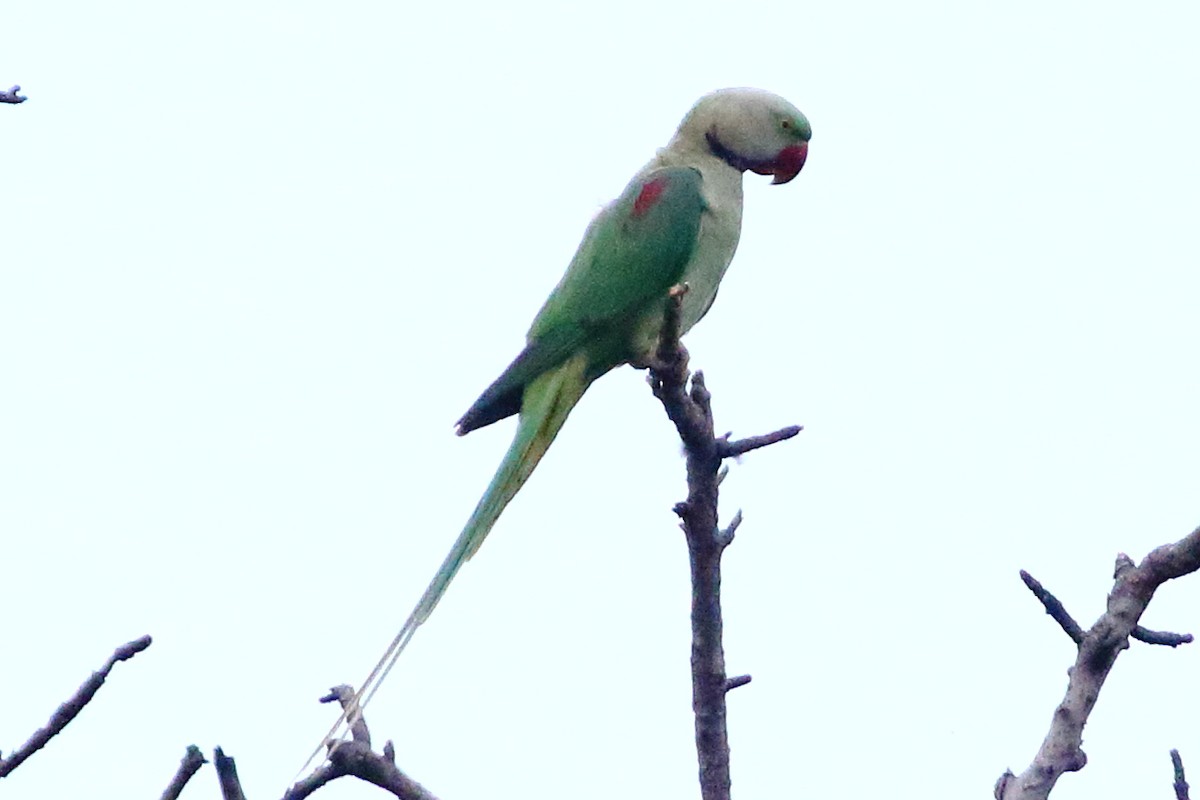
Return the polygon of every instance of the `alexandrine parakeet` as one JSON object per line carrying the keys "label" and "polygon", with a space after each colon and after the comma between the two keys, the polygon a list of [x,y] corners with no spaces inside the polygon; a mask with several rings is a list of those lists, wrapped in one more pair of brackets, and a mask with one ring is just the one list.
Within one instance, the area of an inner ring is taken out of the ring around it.
{"label": "alexandrine parakeet", "polygon": [[483,496],[422,597],[359,693],[360,704],[370,698],[417,628],[428,618],[464,562],[478,550],[499,516],[531,474],[583,393],[594,380],[622,363],[647,366],[658,342],[670,287],[687,284],[680,313],[684,333],[707,313],[739,241],[743,203],[742,174],[747,171],[773,176],[776,184],[792,181],[805,163],[811,128],[803,114],[783,98],[763,90],[740,88],[716,91],[701,98],[685,116],[673,138],[630,182],[619,197],[602,210],[588,227],[576,254],[530,327],[525,348],[456,423],[459,436],[515,414],[519,416],[514,440]]}

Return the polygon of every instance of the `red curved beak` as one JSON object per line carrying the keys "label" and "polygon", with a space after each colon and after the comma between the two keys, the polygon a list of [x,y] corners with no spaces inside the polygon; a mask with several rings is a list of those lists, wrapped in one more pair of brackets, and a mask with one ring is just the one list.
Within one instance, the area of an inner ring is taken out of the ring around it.
{"label": "red curved beak", "polygon": [[777,156],[775,160],[763,174],[774,174],[774,179],[771,184],[783,184],[789,182],[797,176],[805,164],[808,150],[808,142],[801,143],[784,148]]}

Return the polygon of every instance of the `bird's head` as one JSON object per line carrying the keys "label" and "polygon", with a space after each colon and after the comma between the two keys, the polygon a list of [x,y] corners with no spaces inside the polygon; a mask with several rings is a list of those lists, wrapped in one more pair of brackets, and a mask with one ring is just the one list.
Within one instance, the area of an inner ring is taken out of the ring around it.
{"label": "bird's head", "polygon": [[770,92],[748,88],[721,89],[702,97],[688,113],[680,125],[675,139],[688,146],[706,149],[738,170],[774,176],[773,184],[790,182],[800,172],[806,160],[811,127],[805,116],[789,102]]}

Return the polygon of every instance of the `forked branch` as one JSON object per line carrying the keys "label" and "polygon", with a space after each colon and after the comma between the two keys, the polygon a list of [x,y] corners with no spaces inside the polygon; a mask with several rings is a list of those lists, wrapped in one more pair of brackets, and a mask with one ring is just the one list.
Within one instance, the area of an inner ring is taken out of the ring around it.
{"label": "forked branch", "polygon": [[1124,553],[1117,557],[1113,587],[1108,599],[1107,610],[1086,632],[1073,620],[1059,601],[1026,573],[1021,576],[1047,610],[1078,645],[1077,659],[1071,671],[1065,697],[1055,711],[1049,731],[1032,764],[1019,776],[1007,771],[997,782],[994,793],[997,800],[1045,800],[1062,774],[1083,769],[1087,760],[1081,747],[1083,730],[1104,683],[1120,652],[1127,648],[1131,637],[1157,644],[1173,646],[1192,641],[1192,636],[1148,631],[1139,627],[1138,622],[1159,586],[1169,580],[1200,570],[1200,527],[1178,542],[1156,548],[1137,565]]}
{"label": "forked branch", "polygon": [[[381,755],[372,751],[369,729],[363,717],[360,713],[351,727],[351,740],[341,742],[331,750],[328,760],[311,774],[291,787],[284,795],[284,800],[302,800],[329,782],[345,776],[354,776],[388,791],[400,800],[438,800],[435,796],[396,767],[392,742],[388,740]],[[350,685],[339,685],[319,701],[325,703],[338,701],[346,711],[354,701],[355,693]]]}

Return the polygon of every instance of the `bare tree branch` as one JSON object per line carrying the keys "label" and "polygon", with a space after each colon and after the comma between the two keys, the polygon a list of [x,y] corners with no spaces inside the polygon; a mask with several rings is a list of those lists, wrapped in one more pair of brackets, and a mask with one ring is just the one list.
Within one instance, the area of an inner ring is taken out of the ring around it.
{"label": "bare tree branch", "polygon": [[1066,610],[1062,603],[1039,582],[1024,570],[1020,570],[1020,577],[1027,587],[1043,605],[1047,614],[1052,617],[1076,644],[1081,643],[1085,634],[1081,627]]}
{"label": "bare tree branch", "polygon": [[1179,634],[1168,632],[1151,631],[1139,625],[1134,628],[1131,637],[1146,644],[1168,646],[1173,648],[1183,644],[1194,642],[1193,634]]}
{"label": "bare tree branch", "polygon": [[216,747],[214,754],[214,765],[217,773],[223,800],[246,800],[237,772],[235,760],[231,757],[225,755],[221,747]]}
{"label": "bare tree branch", "polygon": [[1172,749],[1170,753],[1173,767],[1174,781],[1173,787],[1175,791],[1176,800],[1189,800],[1189,785],[1186,781],[1183,764],[1178,750]]}
{"label": "bare tree branch", "polygon": [[680,517],[688,546],[692,584],[692,653],[693,705],[701,791],[703,800],[729,800],[731,785],[726,710],[726,692],[749,681],[748,676],[731,680],[726,677],[723,647],[723,624],[720,600],[720,559],[741,521],[740,511],[725,530],[718,527],[718,486],[723,477],[721,460],[796,436],[801,428],[793,426],[767,435],[732,442],[715,436],[710,397],[700,371],[691,376],[689,391],[688,353],[680,342],[680,309],[686,286],[672,288],[660,339],[648,378],[654,395],[659,399],[682,439],[686,453],[688,498],[674,507]]}
{"label": "bare tree branch", "polygon": [[[371,751],[369,730],[360,712],[351,726],[352,740],[340,741],[330,749],[328,760],[310,775],[297,783],[285,793],[284,800],[302,800],[329,782],[348,775],[360,778],[390,792],[400,800],[438,800],[435,796],[396,767],[394,759],[394,748],[390,739],[384,746],[383,755]],[[322,703],[338,701],[346,711],[354,703],[355,693],[353,687],[345,684],[331,689],[329,694],[321,698]]]}
{"label": "bare tree branch", "polygon": [[327,783],[342,776],[350,775],[373,784],[387,791],[400,800],[438,800],[435,796],[400,770],[383,754],[376,753],[362,743],[352,740],[343,742],[330,756],[330,760],[307,778],[294,785],[284,796],[284,800],[302,800]]}
{"label": "bare tree branch", "polygon": [[718,453],[723,458],[740,456],[748,452],[794,437],[803,430],[801,426],[789,426],[768,434],[750,437],[739,440],[729,441],[727,437],[718,441]]}
{"label": "bare tree branch", "polygon": [[[1020,576],[1025,584],[1044,606],[1048,615],[1055,619],[1077,645],[1082,641],[1084,634],[1083,630],[1068,612],[1059,600],[1025,570],[1020,570]],[[1131,634],[1132,638],[1147,644],[1175,647],[1192,642],[1195,638],[1190,634],[1178,634],[1170,632],[1153,631],[1137,625]]]}
{"label": "bare tree branch", "polygon": [[19,85],[15,85],[6,91],[0,90],[0,103],[18,104],[26,101],[26,97],[17,94],[21,87]]}
{"label": "bare tree branch", "polygon": [[748,675],[741,675],[726,679],[725,688],[726,692],[731,691],[742,686],[749,684],[752,680],[752,676]]}
{"label": "bare tree branch", "polygon": [[1062,773],[1081,770],[1088,760],[1081,748],[1083,730],[1105,680],[1121,651],[1127,648],[1138,622],[1159,586],[1164,582],[1200,570],[1200,527],[1178,542],[1156,548],[1137,565],[1123,553],[1117,558],[1113,588],[1109,595],[1107,610],[1079,640],[1077,659],[1070,672],[1066,695],[1054,712],[1050,729],[1032,764],[1019,777],[1008,772],[996,783],[995,796],[1000,800],[1045,800]]}
{"label": "bare tree branch", "polygon": [[0,759],[0,778],[5,777],[62,731],[82,710],[98,691],[117,662],[127,660],[149,647],[152,641],[150,636],[145,636],[117,648],[99,671],[95,672],[84,682],[70,699],[58,707],[46,726],[36,731],[24,745],[5,759]]}
{"label": "bare tree branch", "polygon": [[204,757],[202,751],[194,744],[188,747],[177,771],[169,784],[161,796],[160,800],[177,800],[186,784],[207,761]]}

